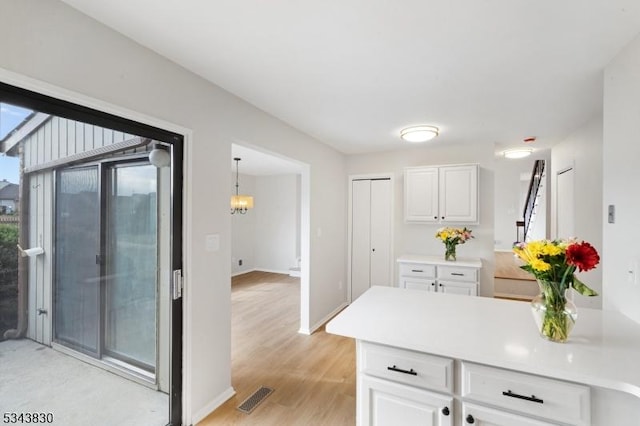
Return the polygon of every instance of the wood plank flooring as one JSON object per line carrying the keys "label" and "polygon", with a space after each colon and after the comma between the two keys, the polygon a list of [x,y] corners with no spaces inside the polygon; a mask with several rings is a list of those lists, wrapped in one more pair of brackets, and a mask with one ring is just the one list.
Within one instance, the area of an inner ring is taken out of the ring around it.
{"label": "wood plank flooring", "polygon": [[[298,334],[300,297],[299,278],[293,278],[286,275],[261,272],[252,272],[232,278],[232,384],[237,394],[197,425],[200,426],[225,425],[306,425],[328,425],[335,426],[355,424],[355,344],[353,340],[329,334],[322,329],[309,336]],[[235,408],[261,386],[267,386],[276,389],[251,414],[244,414]]]}

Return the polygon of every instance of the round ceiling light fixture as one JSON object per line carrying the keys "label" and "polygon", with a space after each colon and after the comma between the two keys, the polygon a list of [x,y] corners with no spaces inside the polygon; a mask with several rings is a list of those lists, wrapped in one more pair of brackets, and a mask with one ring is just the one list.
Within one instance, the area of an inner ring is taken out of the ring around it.
{"label": "round ceiling light fixture", "polygon": [[526,157],[530,155],[533,151],[533,149],[529,148],[519,148],[515,149],[510,149],[503,152],[504,157],[506,158],[513,159],[517,159]]}
{"label": "round ceiling light fixture", "polygon": [[400,137],[404,140],[408,142],[417,143],[429,141],[439,135],[439,130],[436,126],[422,125],[404,128],[400,133]]}

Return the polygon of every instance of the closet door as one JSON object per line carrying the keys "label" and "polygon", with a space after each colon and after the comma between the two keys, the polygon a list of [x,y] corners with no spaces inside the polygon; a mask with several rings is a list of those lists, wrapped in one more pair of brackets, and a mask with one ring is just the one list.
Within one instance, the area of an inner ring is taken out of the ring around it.
{"label": "closet door", "polygon": [[371,240],[371,180],[354,180],[352,183],[352,206],[351,229],[352,233],[351,238],[352,243],[351,262],[351,301],[353,301],[369,288],[370,282],[370,272],[371,258],[370,254]]}
{"label": "closet door", "polygon": [[391,179],[364,179],[352,181],[351,251],[351,301],[355,300],[372,285],[392,286],[391,255],[391,220],[392,216],[391,185]]}
{"label": "closet door", "polygon": [[390,265],[391,257],[391,193],[391,181],[388,179],[371,180],[371,219],[370,232],[371,244],[370,277],[370,286],[377,285],[392,286]]}

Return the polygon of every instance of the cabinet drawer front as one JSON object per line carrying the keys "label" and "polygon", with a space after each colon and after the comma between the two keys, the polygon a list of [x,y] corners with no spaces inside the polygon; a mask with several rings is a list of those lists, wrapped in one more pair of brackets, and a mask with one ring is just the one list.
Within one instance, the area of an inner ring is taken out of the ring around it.
{"label": "cabinet drawer front", "polygon": [[436,276],[435,266],[431,265],[407,263],[401,263],[400,266],[400,275],[408,277],[417,277],[432,278]]}
{"label": "cabinet drawer front", "polygon": [[361,373],[408,384],[414,386],[449,393],[453,390],[453,360],[407,350],[369,343],[361,342],[359,348],[359,359],[358,365]]}
{"label": "cabinet drawer front", "polygon": [[560,422],[578,426],[585,426],[590,424],[590,391],[589,387],[517,372],[470,363],[462,362],[462,389],[461,396],[466,400],[472,400],[515,411]]}
{"label": "cabinet drawer front", "polygon": [[473,282],[477,282],[477,269],[471,268],[458,267],[450,266],[439,266],[438,269],[438,278],[450,280],[462,281]]}

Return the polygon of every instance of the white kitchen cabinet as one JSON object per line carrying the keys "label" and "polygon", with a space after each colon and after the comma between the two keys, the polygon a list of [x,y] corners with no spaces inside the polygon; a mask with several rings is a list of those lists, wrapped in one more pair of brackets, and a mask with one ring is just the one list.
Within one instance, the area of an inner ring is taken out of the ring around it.
{"label": "white kitchen cabinet", "polygon": [[407,426],[415,425],[426,426],[449,426],[453,425],[452,418],[453,397],[442,395],[421,389],[365,375],[361,375],[357,381],[362,393],[362,399],[357,417],[357,425],[396,426],[400,425]]}
{"label": "white kitchen cabinet", "polygon": [[397,259],[399,266],[399,287],[403,288],[463,295],[478,295],[480,269],[482,265],[480,259],[462,259],[455,261],[446,261],[440,257],[432,256],[404,255]]}
{"label": "white kitchen cabinet", "polygon": [[350,245],[351,249],[350,280],[350,293],[352,302],[371,286],[376,285],[383,285],[388,286],[392,284],[391,230],[392,222],[392,187],[390,179],[353,179],[351,191]]}
{"label": "white kitchen cabinet", "polygon": [[463,165],[453,165],[405,168],[404,177],[404,210],[406,222],[438,223],[445,224],[473,224],[478,223],[478,177],[479,169],[477,164],[465,164]]}

